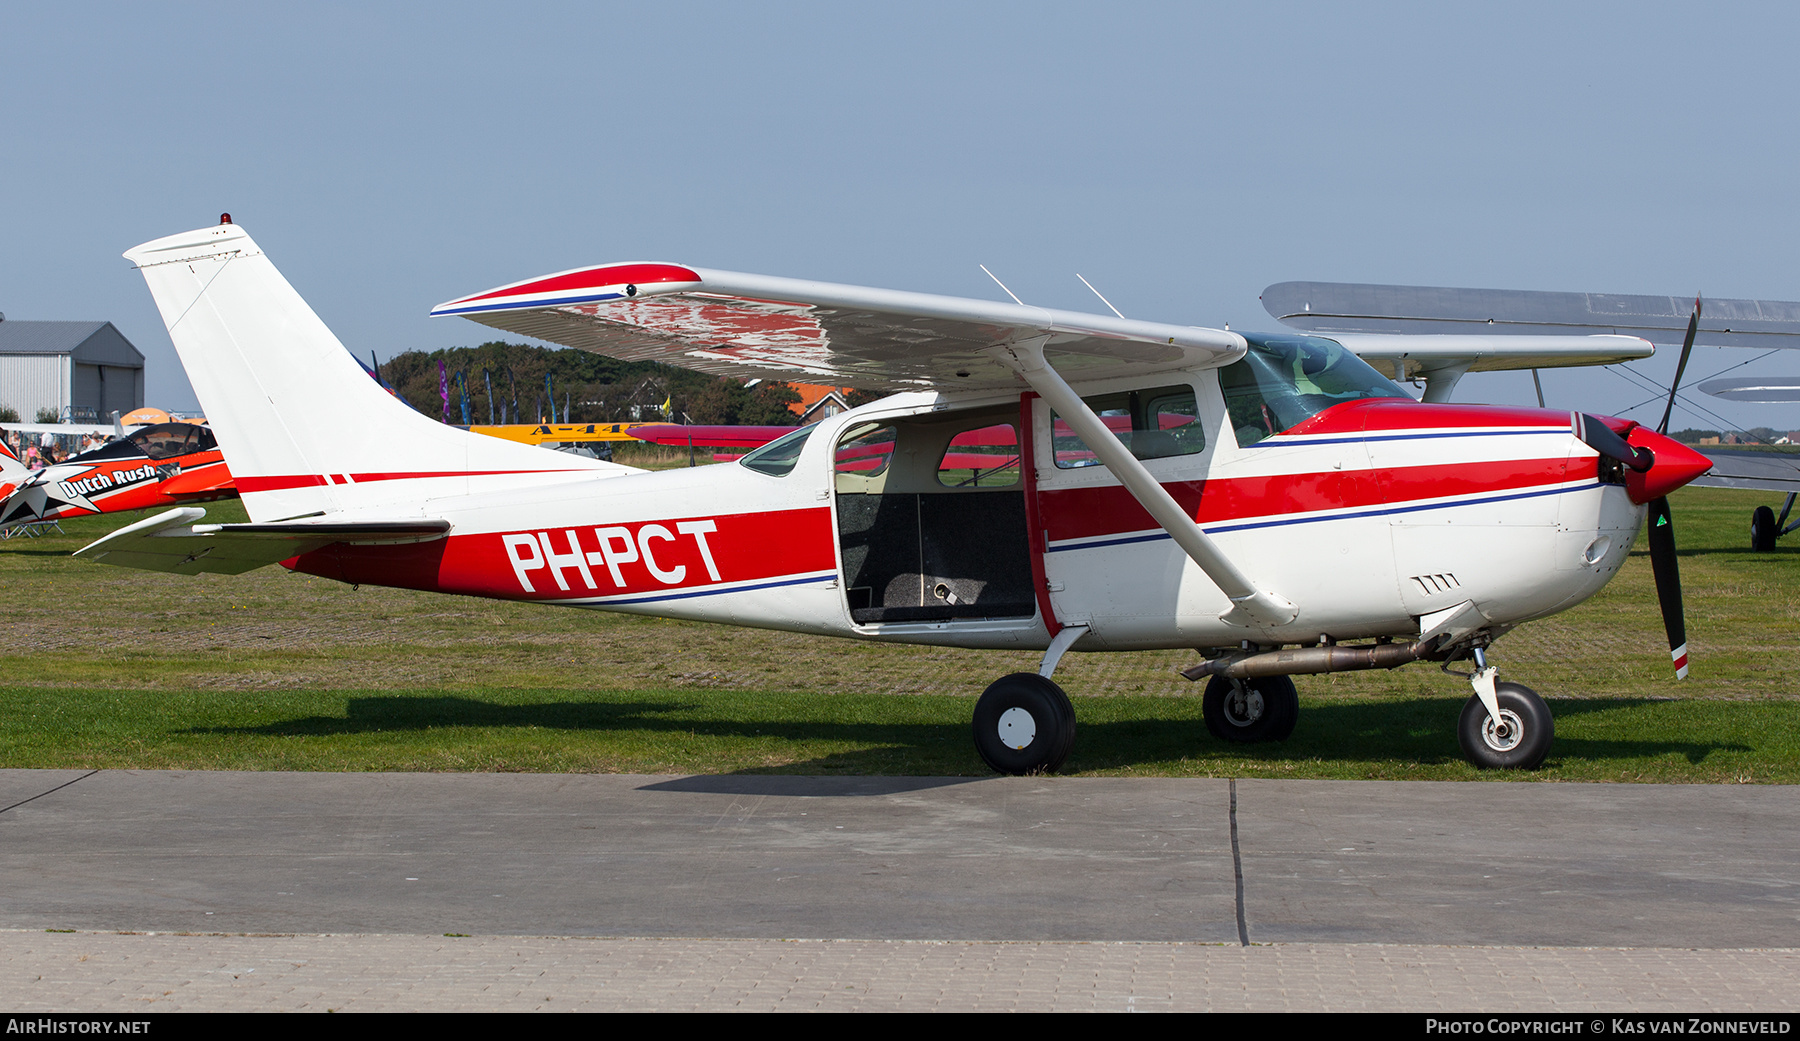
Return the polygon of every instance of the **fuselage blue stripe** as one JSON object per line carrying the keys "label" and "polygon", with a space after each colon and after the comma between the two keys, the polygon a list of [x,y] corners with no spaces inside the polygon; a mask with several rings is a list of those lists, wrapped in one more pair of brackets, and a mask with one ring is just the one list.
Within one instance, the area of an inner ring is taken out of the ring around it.
{"label": "fuselage blue stripe", "polygon": [[727,594],[739,592],[830,581],[836,578],[836,572],[822,572],[807,576],[726,588],[712,587],[694,591],[620,599],[587,600],[579,601],[580,605],[605,606],[659,602]]}

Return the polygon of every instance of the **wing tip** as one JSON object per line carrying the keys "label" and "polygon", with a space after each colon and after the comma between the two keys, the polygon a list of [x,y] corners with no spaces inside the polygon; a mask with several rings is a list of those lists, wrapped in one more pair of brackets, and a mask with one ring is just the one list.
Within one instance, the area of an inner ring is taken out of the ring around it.
{"label": "wing tip", "polygon": [[660,262],[621,262],[578,268],[527,279],[445,302],[431,309],[429,317],[456,316],[492,311],[522,310],[597,302],[691,289],[702,283],[701,275],[686,266]]}

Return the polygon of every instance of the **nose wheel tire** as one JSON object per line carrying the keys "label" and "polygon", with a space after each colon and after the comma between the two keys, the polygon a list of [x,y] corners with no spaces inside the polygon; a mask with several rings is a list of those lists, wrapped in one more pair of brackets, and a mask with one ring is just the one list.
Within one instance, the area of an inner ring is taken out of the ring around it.
{"label": "nose wheel tire", "polygon": [[1753,511],[1750,532],[1751,547],[1753,551],[1764,552],[1775,550],[1778,534],[1776,518],[1772,509],[1766,506],[1760,506]]}
{"label": "nose wheel tire", "polygon": [[1481,769],[1534,769],[1547,757],[1553,738],[1553,718],[1545,701],[1529,688],[1517,683],[1502,682],[1495,684],[1500,716],[1499,723],[1492,720],[1478,696],[1471,696],[1461,714],[1458,729],[1459,744],[1469,762]]}
{"label": "nose wheel tire", "polygon": [[1209,731],[1222,740],[1241,742],[1279,741],[1287,738],[1295,726],[1299,709],[1296,689],[1292,680],[1284,675],[1235,681],[1222,677],[1215,677],[1208,683],[1203,696],[1203,715]]}
{"label": "nose wheel tire", "polygon": [[1053,773],[1061,766],[1072,748],[1076,723],[1072,706],[1064,691],[1051,681],[1035,673],[1015,673],[993,682],[979,698],[973,717],[975,747],[985,763],[999,773],[1014,775]]}

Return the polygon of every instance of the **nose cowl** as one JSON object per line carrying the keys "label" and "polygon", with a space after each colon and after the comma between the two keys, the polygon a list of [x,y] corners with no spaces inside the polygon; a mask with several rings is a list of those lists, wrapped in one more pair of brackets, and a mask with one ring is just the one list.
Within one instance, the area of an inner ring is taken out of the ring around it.
{"label": "nose cowl", "polygon": [[1627,468],[1625,472],[1625,486],[1632,503],[1641,504],[1663,497],[1706,473],[1714,465],[1710,459],[1686,445],[1641,426],[1635,426],[1627,433],[1626,440],[1634,448],[1648,449],[1654,457],[1654,462],[1646,472],[1639,473]]}

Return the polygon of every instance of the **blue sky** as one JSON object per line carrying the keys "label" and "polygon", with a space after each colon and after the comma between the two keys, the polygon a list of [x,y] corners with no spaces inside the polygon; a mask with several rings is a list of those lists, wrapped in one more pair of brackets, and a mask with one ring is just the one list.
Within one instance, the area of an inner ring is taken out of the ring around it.
{"label": "blue sky", "polygon": [[[177,409],[194,403],[142,281],[118,255],[133,244],[235,215],[345,343],[362,355],[477,343],[489,329],[424,314],[436,302],[528,276],[601,261],[641,259],[989,298],[999,293],[976,266],[984,262],[1030,303],[1099,311],[1078,270],[1132,317],[1247,329],[1273,326],[1257,301],[1262,286],[1297,279],[1800,299],[1797,206],[1800,9],[1792,5],[1538,4],[855,4],[8,4],[1,34],[0,310],[17,319],[110,319],[150,357],[149,401]],[[1545,373],[1550,405],[1618,413],[1647,396],[1611,372]],[[1468,377],[1458,400],[1532,401],[1527,374]],[[1736,424],[1800,427],[1794,409],[1701,399]],[[1800,374],[1800,352],[1781,352],[1732,374]],[[1689,379],[1751,359],[1752,351],[1714,351],[1696,358]],[[1666,383],[1674,352],[1638,366]],[[1675,426],[1717,424],[1678,412]]]}

